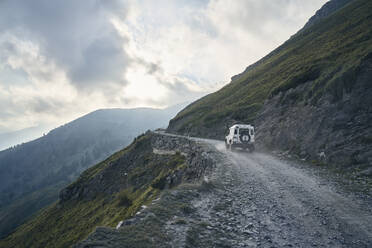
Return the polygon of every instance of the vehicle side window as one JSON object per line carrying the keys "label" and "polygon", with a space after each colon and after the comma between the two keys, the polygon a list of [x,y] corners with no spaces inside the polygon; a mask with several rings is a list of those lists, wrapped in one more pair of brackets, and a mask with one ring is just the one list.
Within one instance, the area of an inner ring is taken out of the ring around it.
{"label": "vehicle side window", "polygon": [[236,135],[238,134],[238,130],[236,128],[234,131],[235,136]]}

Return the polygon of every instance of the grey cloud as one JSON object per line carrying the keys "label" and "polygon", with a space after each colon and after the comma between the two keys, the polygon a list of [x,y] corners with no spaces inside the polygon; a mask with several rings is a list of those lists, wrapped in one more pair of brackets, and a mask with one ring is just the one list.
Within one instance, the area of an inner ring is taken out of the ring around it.
{"label": "grey cloud", "polygon": [[9,42],[5,42],[1,44],[1,48],[2,52],[0,56],[5,56],[3,55],[8,54],[16,52],[16,48],[15,48],[14,44],[13,44]]}
{"label": "grey cloud", "polygon": [[178,94],[189,93],[191,92],[187,86],[181,81],[177,79],[173,79],[175,80],[172,82],[165,81],[161,81],[161,78],[158,79],[161,84],[170,90],[173,91],[177,92]]}
{"label": "grey cloud", "polygon": [[[192,90],[187,86],[187,82],[183,80],[190,80],[187,76],[181,75],[171,77],[167,76],[164,69],[160,63],[156,63],[148,61],[143,58],[137,57],[134,62],[146,69],[146,73],[151,76],[155,78],[158,83],[165,87],[168,91],[167,97],[159,100],[149,99],[144,100],[144,104],[155,106],[161,106],[186,102],[189,102],[198,98],[206,94],[206,92],[201,92]],[[132,104],[139,99],[135,96],[124,96],[120,98],[120,102],[124,104]]]}
{"label": "grey cloud", "polygon": [[169,94],[167,99],[167,102],[163,102],[166,104],[169,104],[169,102],[173,103],[190,102],[188,101],[194,100],[206,94],[206,92],[201,92],[190,90],[186,83],[182,81],[182,79],[176,77],[170,82],[166,80],[165,80],[160,76],[158,76],[157,79],[159,83],[168,89],[170,93]]}
{"label": "grey cloud", "polygon": [[142,66],[146,69],[146,73],[150,75],[155,75],[153,74],[159,73],[163,74],[164,72],[163,68],[157,63],[151,62],[149,62],[142,58],[138,57],[133,60],[138,64]]}
{"label": "grey cloud", "polygon": [[30,40],[39,45],[42,55],[54,62],[66,71],[72,83],[79,88],[105,86],[105,81],[122,81],[122,75],[131,60],[122,48],[126,40],[119,36],[110,22],[109,17],[115,14],[125,19],[126,7],[122,2],[111,0],[81,1],[71,0],[58,1],[42,0],[6,0],[0,2],[0,33],[9,32],[23,40]]}
{"label": "grey cloud", "polygon": [[84,59],[78,64],[70,70],[70,76],[74,82],[78,82],[82,84],[89,84],[93,82],[98,83],[106,81],[118,81],[122,78],[123,72],[127,65],[129,59],[126,55],[122,53],[121,45],[111,39],[115,34],[110,35],[112,36],[107,36],[97,39],[86,47],[82,54]]}
{"label": "grey cloud", "polygon": [[148,66],[148,74],[153,74],[159,71],[163,71],[162,70],[159,65],[154,63],[150,63]]}
{"label": "grey cloud", "polygon": [[5,121],[11,117],[22,116],[29,112],[34,113],[48,113],[54,115],[59,115],[55,110],[63,106],[63,102],[53,99],[46,97],[39,97],[19,99],[16,101],[11,98],[5,98],[0,96],[0,106],[6,106],[6,108],[0,108],[0,122]]}
{"label": "grey cloud", "polygon": [[[166,99],[158,101],[148,100],[147,103],[157,105],[169,105],[169,102],[173,104],[183,102],[188,102],[204,95],[207,92],[199,92],[191,90],[188,86],[186,82],[181,80],[190,80],[189,78],[183,75],[174,76],[170,78],[165,76],[165,71],[161,64],[148,61],[143,58],[137,58],[135,60],[136,63],[142,66],[146,69],[146,73],[156,78],[156,81],[167,89],[169,94]],[[127,104],[131,103],[132,99],[122,98],[121,101]],[[134,97],[133,100],[137,100]]]}
{"label": "grey cloud", "polygon": [[56,109],[60,107],[64,104],[62,103],[57,101],[49,100],[51,99],[46,100],[41,98],[35,98],[27,102],[28,107],[28,111],[29,110],[35,113],[53,113],[55,109]]}
{"label": "grey cloud", "polygon": [[[16,81],[21,82],[19,81],[25,82],[27,79],[27,73],[24,68],[19,67],[15,68],[6,63],[9,57],[18,57],[24,59],[22,60],[27,60],[21,50],[22,49],[9,41],[4,41],[0,41],[0,51],[3,51],[0,55],[0,64],[3,65],[0,72],[0,79],[4,79],[6,80],[1,80],[1,84],[8,85],[15,85],[15,80],[13,79],[18,79]],[[45,81],[50,82],[52,81],[52,75],[48,72],[44,70],[34,71],[34,76]]]}
{"label": "grey cloud", "polygon": [[[301,13],[290,13],[290,10],[296,10],[300,12],[300,10],[309,9],[310,6],[314,5],[314,2],[321,2],[321,0],[304,1],[302,0],[278,0],[274,1],[270,0],[244,0],[242,1],[234,1],[231,3],[236,4],[237,8],[234,12],[228,14],[226,21],[230,22],[230,25],[234,27],[238,27],[243,30],[246,30],[256,35],[269,38],[271,34],[264,30],[265,25],[272,23],[281,24],[284,29],[287,26],[296,25],[298,21],[298,17],[294,16]],[[225,5],[225,1],[217,0],[214,2],[221,2]]]}
{"label": "grey cloud", "polygon": [[176,104],[184,102],[191,102],[196,100],[207,94],[207,92],[200,92],[192,91],[188,88],[187,88],[185,84],[181,82],[176,80],[173,86],[168,85],[169,89],[171,90],[167,100],[166,102],[163,102],[163,104],[167,105],[170,103]]}
{"label": "grey cloud", "polygon": [[5,63],[5,62],[10,54],[13,54],[17,52],[17,51],[16,47],[12,43],[8,41],[5,41],[1,42],[0,40],[0,51],[1,49],[0,58],[0,65]]}

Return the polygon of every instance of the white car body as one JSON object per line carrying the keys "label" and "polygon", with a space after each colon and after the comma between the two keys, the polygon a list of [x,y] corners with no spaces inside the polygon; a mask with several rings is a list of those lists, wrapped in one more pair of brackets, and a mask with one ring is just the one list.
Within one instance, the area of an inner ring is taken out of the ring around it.
{"label": "white car body", "polygon": [[235,124],[229,128],[229,134],[225,137],[225,141],[226,147],[230,149],[237,148],[249,149],[251,151],[255,150],[254,149],[255,135],[255,130],[253,126],[248,124]]}

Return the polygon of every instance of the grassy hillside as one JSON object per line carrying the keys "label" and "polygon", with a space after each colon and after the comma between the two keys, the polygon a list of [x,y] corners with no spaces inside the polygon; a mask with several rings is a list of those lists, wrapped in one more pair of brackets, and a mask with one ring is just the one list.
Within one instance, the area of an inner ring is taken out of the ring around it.
{"label": "grassy hillside", "polygon": [[137,135],[147,130],[165,126],[170,118],[174,116],[181,106],[175,106],[164,110],[147,108],[129,109],[104,109],[95,111],[53,130],[39,139],[16,146],[0,152],[0,238],[4,237],[35,213],[42,208],[55,201],[58,197],[58,192],[78,177],[81,172],[129,144]]}
{"label": "grassy hillside", "polygon": [[106,226],[115,227],[119,221],[133,216],[139,209],[157,197],[165,185],[165,179],[168,175],[185,167],[185,157],[178,153],[171,155],[157,155],[152,152],[151,141],[152,135],[139,136],[130,146],[114,154],[106,160],[87,170],[81,175],[79,179],[70,185],[61,192],[59,201],[44,210],[32,220],[21,226],[12,234],[0,242],[0,247],[68,247],[87,236],[97,226]]}
{"label": "grassy hillside", "polygon": [[351,91],[362,62],[372,57],[372,1],[366,0],[355,0],[330,16],[301,31],[267,56],[252,66],[248,67],[244,73],[233,78],[232,82],[227,85],[220,90],[205,97],[191,104],[170,121],[168,130],[172,132],[183,133],[206,137],[223,138],[225,127],[235,122],[245,122],[250,123],[255,122],[257,115],[264,105],[265,101],[308,82],[312,82],[312,87],[300,93],[295,93],[290,96],[292,103],[301,102],[307,105],[316,106],[323,95],[330,95],[333,101],[337,101],[342,98],[344,94]]}

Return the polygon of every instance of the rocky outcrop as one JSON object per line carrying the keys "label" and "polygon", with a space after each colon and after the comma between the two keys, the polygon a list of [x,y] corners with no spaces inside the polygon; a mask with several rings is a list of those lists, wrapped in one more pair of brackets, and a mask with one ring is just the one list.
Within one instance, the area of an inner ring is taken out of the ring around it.
{"label": "rocky outcrop", "polygon": [[309,90],[313,85],[312,80],[291,90],[280,93],[271,99],[266,101],[255,122],[257,129],[257,135],[256,139],[261,146],[287,151],[297,154],[301,158],[313,160],[319,163],[328,163],[347,168],[353,169],[357,168],[363,172],[372,166],[372,89],[371,85],[372,79],[372,55],[365,57],[357,70],[356,78],[351,78],[345,73],[339,80],[352,86],[348,89],[335,89],[337,94],[326,93],[315,106],[304,100],[300,100],[295,97]]}

